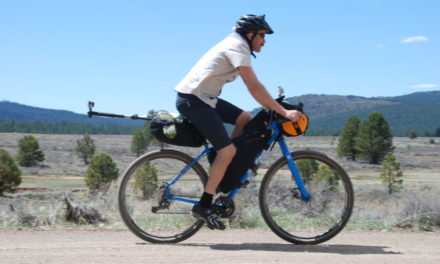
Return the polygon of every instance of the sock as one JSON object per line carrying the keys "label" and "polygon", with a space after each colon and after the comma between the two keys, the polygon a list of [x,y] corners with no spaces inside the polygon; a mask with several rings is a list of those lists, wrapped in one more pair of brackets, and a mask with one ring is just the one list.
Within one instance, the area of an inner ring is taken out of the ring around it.
{"label": "sock", "polygon": [[207,208],[211,207],[212,202],[213,198],[213,195],[208,193],[204,192],[199,202],[200,206],[203,208]]}

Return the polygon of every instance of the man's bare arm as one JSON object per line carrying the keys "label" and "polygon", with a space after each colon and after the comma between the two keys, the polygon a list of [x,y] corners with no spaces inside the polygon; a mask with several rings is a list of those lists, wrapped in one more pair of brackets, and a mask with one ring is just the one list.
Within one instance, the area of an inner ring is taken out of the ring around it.
{"label": "man's bare arm", "polygon": [[238,68],[240,72],[240,75],[252,96],[264,107],[267,109],[272,110],[285,117],[294,121],[296,121],[301,113],[295,110],[287,110],[283,107],[275,100],[273,98],[262,83],[258,79],[252,67],[239,66]]}

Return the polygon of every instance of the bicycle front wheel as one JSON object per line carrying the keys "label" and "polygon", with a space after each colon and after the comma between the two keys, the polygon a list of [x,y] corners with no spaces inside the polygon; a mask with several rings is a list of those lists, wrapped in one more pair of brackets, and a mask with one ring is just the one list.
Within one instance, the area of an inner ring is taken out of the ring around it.
{"label": "bicycle front wheel", "polygon": [[295,182],[292,178],[292,174],[284,157],[276,161],[269,169],[265,175],[261,184],[259,197],[260,207],[263,217],[272,231],[285,240],[297,244],[316,244],[324,242],[332,238],[343,229],[350,217],[354,203],[353,188],[348,175],[337,163],[325,155],[314,151],[300,151],[291,153],[306,187],[312,198],[309,202],[303,201]]}
{"label": "bicycle front wheel", "polygon": [[[124,222],[133,233],[144,240],[153,243],[176,243],[185,240],[197,232],[204,223],[191,216],[192,203],[187,200],[198,200],[202,193],[207,181],[207,173],[197,162],[178,180],[173,182],[174,178],[192,162],[193,158],[181,152],[173,150],[158,150],[141,156],[131,164],[125,172],[119,186],[118,198],[120,214]],[[177,196],[180,200],[174,200]]]}

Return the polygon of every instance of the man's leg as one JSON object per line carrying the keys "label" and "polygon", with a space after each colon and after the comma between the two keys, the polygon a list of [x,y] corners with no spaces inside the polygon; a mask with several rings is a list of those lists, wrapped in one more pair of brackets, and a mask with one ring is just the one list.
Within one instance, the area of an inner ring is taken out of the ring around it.
{"label": "man's leg", "polygon": [[235,145],[231,144],[217,151],[217,155],[212,164],[209,174],[209,179],[206,187],[205,192],[209,194],[215,194],[218,186],[223,178],[228,166],[232,160],[236,153]]}
{"label": "man's leg", "polygon": [[234,138],[239,136],[243,134],[243,130],[245,126],[252,118],[252,117],[249,112],[243,111],[236,120],[235,127],[231,135],[231,138]]}
{"label": "man's leg", "polygon": [[[216,192],[218,186],[221,181],[228,166],[236,152],[235,147],[232,143],[220,117],[217,111],[204,103],[194,96],[190,95],[184,95],[183,97],[179,95],[176,105],[178,110],[191,121],[200,132],[213,146],[213,148],[218,152],[211,168],[207,185],[203,194],[199,202],[192,207],[192,212],[195,217],[206,222],[211,229],[225,229],[224,225],[221,221],[216,207],[212,206],[213,196]],[[237,112],[236,116],[240,115]]]}
{"label": "man's leg", "polygon": [[224,123],[233,124],[235,127],[233,131],[229,137],[233,138],[237,137],[243,134],[243,129],[248,122],[253,118],[248,112],[244,111],[238,107],[224,100],[219,98],[216,106],[216,110],[220,117]]}

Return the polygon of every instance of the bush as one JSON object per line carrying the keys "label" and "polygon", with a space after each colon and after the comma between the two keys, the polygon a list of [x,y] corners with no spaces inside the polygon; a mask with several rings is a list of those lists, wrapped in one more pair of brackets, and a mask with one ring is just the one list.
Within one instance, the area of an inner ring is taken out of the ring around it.
{"label": "bush", "polygon": [[21,172],[16,163],[14,159],[10,156],[8,152],[0,148],[0,196],[3,196],[3,192],[14,192],[16,188],[21,184]]}
{"label": "bush", "polygon": [[305,183],[309,182],[313,177],[313,175],[315,175],[319,168],[319,166],[316,160],[310,159],[304,159],[296,161],[296,165]]}
{"label": "bush", "polygon": [[118,168],[117,168],[116,164],[108,154],[104,153],[100,153],[95,156],[91,160],[89,168],[87,170],[87,174],[85,178],[86,186],[92,191],[99,191],[106,192],[110,186],[111,182],[117,179],[119,172]]}
{"label": "bush", "polygon": [[329,184],[329,185],[332,188],[338,185],[340,180],[338,176],[334,174],[334,173],[328,166],[324,165],[322,166],[320,166],[316,174],[316,178],[315,176],[314,181],[315,183],[319,183],[325,181]]}
{"label": "bush", "polygon": [[439,197],[438,190],[424,191],[422,190],[412,195],[405,200],[407,201],[401,201],[405,206],[401,212],[400,219],[396,225],[402,228],[411,228],[415,230],[428,231],[440,231],[440,203],[438,203]]}
{"label": "bush", "polygon": [[136,129],[134,133],[131,142],[131,151],[136,154],[137,157],[144,153],[148,146],[148,143],[144,132],[143,129]]}
{"label": "bush", "polygon": [[83,138],[77,140],[77,145],[75,149],[76,152],[79,157],[83,160],[86,165],[89,164],[90,159],[92,158],[95,153],[96,148],[93,139],[87,134],[83,136]]}
{"label": "bush", "polygon": [[431,138],[429,141],[429,144],[435,144],[436,143],[435,140]]}
{"label": "bush", "polygon": [[17,159],[20,165],[24,167],[31,167],[35,165],[39,162],[44,161],[44,156],[43,152],[39,149],[39,145],[37,139],[30,135],[28,135],[19,140],[19,152],[17,156]]}
{"label": "bush", "polygon": [[380,178],[382,179],[383,183],[387,185],[389,195],[393,193],[391,192],[399,191],[402,187],[403,180],[402,179],[403,174],[400,168],[400,163],[396,161],[396,159],[392,152],[389,152],[385,157],[383,161],[381,171]]}
{"label": "bush", "polygon": [[142,193],[143,197],[145,200],[149,199],[157,188],[158,186],[158,182],[157,171],[154,165],[150,165],[149,163],[145,163],[139,170],[136,171],[135,178],[135,185],[134,187],[139,189]]}
{"label": "bush", "polygon": [[418,137],[417,132],[415,131],[409,131],[407,134],[407,135],[410,139],[414,139]]}

